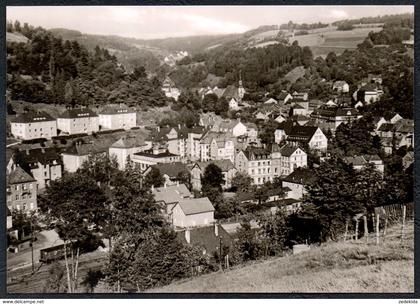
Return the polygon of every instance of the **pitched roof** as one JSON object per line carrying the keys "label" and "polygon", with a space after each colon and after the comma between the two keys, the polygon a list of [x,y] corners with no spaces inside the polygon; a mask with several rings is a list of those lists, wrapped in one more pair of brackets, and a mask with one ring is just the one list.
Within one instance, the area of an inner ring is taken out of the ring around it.
{"label": "pitched roof", "polygon": [[16,163],[20,165],[24,168],[29,165],[38,163],[38,162],[44,165],[51,164],[55,161],[58,165],[62,163],[61,158],[59,151],[55,148],[36,148],[34,149],[30,149],[18,151],[15,155]]}
{"label": "pitched roof", "polygon": [[306,141],[311,139],[317,130],[319,128],[315,126],[306,126],[294,125],[290,130],[288,134],[288,139],[297,139],[301,138],[301,139]]}
{"label": "pitched roof", "polygon": [[[219,250],[220,242],[225,246],[231,246],[233,241],[232,238],[220,224],[214,224],[217,225],[218,235],[215,234],[215,229],[214,225],[210,226],[188,228],[190,237],[189,238],[191,244],[205,248],[207,253],[211,255]],[[186,242],[185,235],[185,230],[180,230],[182,231],[177,231],[177,235],[178,239],[185,243]]]}
{"label": "pitched roof", "polygon": [[58,118],[64,118],[73,119],[77,118],[94,117],[98,117],[98,115],[94,112],[88,108],[82,108],[84,109],[79,108],[75,108],[73,109],[69,109],[64,112],[60,115],[59,114]]}
{"label": "pitched roof", "polygon": [[306,184],[311,182],[315,178],[313,172],[309,169],[301,167],[298,167],[290,174],[285,178],[284,177],[283,181],[288,182],[300,184]]}
{"label": "pitched roof", "polygon": [[99,114],[106,115],[112,115],[130,113],[136,113],[136,111],[130,108],[124,104],[119,104],[121,105],[109,105],[104,108]]}
{"label": "pitched roof", "polygon": [[382,160],[379,156],[375,154],[373,155],[369,155],[365,154],[367,155],[360,155],[349,157],[345,157],[344,159],[348,164],[352,164],[354,166],[362,166],[372,161],[382,161]]}
{"label": "pitched roof", "polygon": [[230,100],[232,98],[236,98],[234,99],[239,100],[238,88],[233,85],[228,85],[230,86],[227,86],[223,93],[222,97],[226,97],[225,98]]}
{"label": "pitched roof", "polygon": [[226,172],[227,171],[235,168],[234,165],[231,160],[225,159],[221,160],[216,160],[205,162],[196,162],[194,166],[192,167],[199,166],[202,171],[204,172],[208,165],[213,164],[214,164],[222,170],[222,172]]}
{"label": "pitched roof", "polygon": [[29,182],[33,182],[36,180],[31,175],[21,168],[22,167],[17,166],[8,176],[7,179],[7,183],[10,184],[17,184]]}
{"label": "pitched roof", "polygon": [[278,95],[278,99],[283,100],[289,95],[291,95],[287,92],[282,92]]}
{"label": "pitched roof", "polygon": [[11,122],[18,123],[31,123],[47,121],[54,121],[56,120],[47,113],[42,111],[36,112],[30,111],[32,112],[23,113],[16,116],[16,118],[12,119]]}
{"label": "pitched roof", "polygon": [[199,198],[185,199],[179,202],[178,203],[185,215],[191,215],[200,213],[204,213],[211,212],[215,210],[212,204],[208,198],[206,197],[201,197],[203,198]]}
{"label": "pitched roof", "polygon": [[145,145],[145,137],[135,135],[137,136],[125,136],[121,137],[118,141],[114,142],[111,146],[113,148],[124,148],[128,149],[130,148],[139,147]]}
{"label": "pitched roof", "polygon": [[134,153],[134,155],[145,156],[152,158],[160,158],[165,157],[178,156],[178,155],[171,153],[167,150],[164,152],[159,153],[155,154],[153,148],[151,149],[140,152]]}
{"label": "pitched roof", "polygon": [[166,204],[168,204],[178,202],[185,198],[190,197],[192,197],[192,194],[184,184],[180,184],[178,185],[174,185],[163,187],[159,187],[152,190],[152,194],[154,195],[155,199],[155,201],[159,202],[162,201]]}
{"label": "pitched roof", "polygon": [[382,123],[378,129],[378,131],[387,132],[392,131],[394,127],[394,124],[390,123]]}
{"label": "pitched roof", "polygon": [[270,151],[267,150],[263,148],[257,147],[253,147],[249,146],[246,148],[247,149],[243,151],[248,160],[253,159],[263,159],[270,158]]}
{"label": "pitched roof", "polygon": [[338,80],[340,81],[335,81],[333,85],[333,87],[340,87],[346,85],[347,83],[346,81]]}
{"label": "pitched roof", "polygon": [[154,167],[158,169],[162,175],[166,174],[170,177],[176,177],[180,174],[183,173],[187,173],[189,172],[186,165],[180,162],[173,162],[175,163],[157,164],[150,167]]}
{"label": "pitched roof", "polygon": [[289,144],[286,144],[280,148],[280,152],[282,156],[290,157],[296,150],[301,149],[298,146]]}
{"label": "pitched roof", "polygon": [[108,151],[109,147],[102,145],[96,143],[100,143],[97,140],[96,142],[84,143],[76,143],[76,144],[69,147],[63,152],[63,154],[70,155],[74,155],[83,156],[92,154],[96,154],[106,152]]}

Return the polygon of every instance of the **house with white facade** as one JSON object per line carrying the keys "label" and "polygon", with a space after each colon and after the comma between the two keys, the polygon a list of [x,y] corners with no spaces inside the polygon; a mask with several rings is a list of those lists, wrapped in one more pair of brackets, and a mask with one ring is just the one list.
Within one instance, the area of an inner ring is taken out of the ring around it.
{"label": "house with white facade", "polygon": [[328,140],[324,133],[319,127],[294,125],[289,131],[289,133],[287,133],[286,140],[288,143],[297,144],[307,145],[311,149],[321,151],[326,151],[328,146]]}
{"label": "house with white facade", "polygon": [[59,151],[55,148],[35,148],[33,149],[28,149],[17,151],[13,158],[12,170],[19,166],[31,175],[36,181],[38,191],[39,190],[44,189],[49,183],[62,177],[62,171],[63,163]]}
{"label": "house with white facade", "polygon": [[169,152],[167,149],[159,147],[153,147],[153,148],[139,152],[133,154],[131,158],[132,164],[143,171],[143,172],[151,166],[162,163],[171,163],[180,161],[180,156]]}
{"label": "house with white facade", "polygon": [[333,84],[333,91],[335,91],[341,93],[348,93],[349,91],[349,86],[347,82],[343,81],[335,81]]}
{"label": "house with white facade", "polygon": [[61,131],[60,135],[68,134],[68,135],[85,133],[89,134],[99,131],[99,117],[96,113],[91,110],[87,108],[76,108],[74,109],[68,109],[57,118],[57,128]]}
{"label": "house with white facade", "polygon": [[19,114],[11,120],[11,132],[14,137],[18,139],[29,140],[41,138],[51,139],[52,137],[57,136],[57,121],[53,118],[46,112],[39,111],[37,112],[30,112]]}
{"label": "house with white facade", "polygon": [[118,140],[109,147],[109,152],[108,152],[111,157],[115,157],[118,163],[119,170],[125,170],[127,161],[131,160],[133,154],[135,153],[144,151],[152,148],[151,142],[146,142],[144,137],[140,136],[133,136],[125,135]]}
{"label": "house with white facade", "polygon": [[136,120],[137,114],[135,110],[131,109],[125,105],[121,104],[117,106],[107,106],[99,115],[99,125],[101,130],[106,130],[123,129],[127,130],[136,127]]}
{"label": "house with white facade", "polygon": [[172,210],[172,222],[173,226],[182,228],[189,227],[195,227],[213,225],[215,221],[214,218],[214,212],[215,210],[212,204],[208,198],[204,197],[205,198],[200,198],[186,199],[182,200],[175,205]]}
{"label": "house with white facade", "polygon": [[246,150],[242,150],[238,152],[235,158],[235,166],[239,173],[240,172],[247,173],[252,179],[253,184],[257,185],[261,185],[268,181],[272,181],[273,177],[271,162],[271,152],[263,148],[252,147],[248,147]]}
{"label": "house with white facade", "polygon": [[307,193],[306,186],[314,180],[314,176],[312,171],[306,168],[301,167],[295,170],[285,178],[283,179],[282,184],[283,188],[288,188],[291,190],[287,193],[287,197],[292,199],[301,200]]}
{"label": "house with white facade", "polygon": [[213,164],[220,168],[223,176],[223,180],[222,189],[229,189],[232,185],[232,181],[237,171],[234,165],[231,160],[223,159],[225,160],[217,160],[205,162],[195,162],[192,166],[190,170],[191,174],[191,184],[193,189],[200,191],[202,186],[201,179],[208,165]]}
{"label": "house with white facade", "polygon": [[280,148],[277,144],[273,144],[271,152],[271,161],[273,177],[282,176],[286,176],[293,172],[296,169],[300,167],[307,167],[307,155],[305,151],[299,146],[290,144],[286,144],[281,147]]}

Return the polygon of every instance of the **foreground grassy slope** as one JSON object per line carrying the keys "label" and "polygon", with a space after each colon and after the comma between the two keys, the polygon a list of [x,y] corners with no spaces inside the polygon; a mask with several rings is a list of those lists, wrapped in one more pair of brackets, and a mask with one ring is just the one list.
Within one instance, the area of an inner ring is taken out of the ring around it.
{"label": "foreground grassy slope", "polygon": [[324,244],[305,253],[278,258],[249,265],[226,272],[221,272],[205,275],[191,280],[175,283],[158,289],[150,290],[150,292],[275,292],[285,293],[298,292],[396,292],[414,292],[414,243],[413,224],[409,223],[407,229],[408,234],[401,245],[400,235],[401,225],[392,227],[386,241],[378,246],[374,244],[372,238],[367,246],[363,240],[357,241]]}

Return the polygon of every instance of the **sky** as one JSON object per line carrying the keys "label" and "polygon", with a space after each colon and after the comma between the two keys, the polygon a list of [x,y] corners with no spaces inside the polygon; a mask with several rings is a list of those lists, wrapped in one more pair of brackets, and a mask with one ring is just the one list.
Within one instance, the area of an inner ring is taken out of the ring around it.
{"label": "sky", "polygon": [[64,28],[77,30],[83,33],[120,36],[147,39],[199,35],[241,33],[259,26],[286,23],[291,20],[296,23],[333,22],[337,20],[359,18],[363,17],[414,12],[414,6],[142,6],[30,6],[7,6],[7,20],[18,20],[22,23],[27,22],[32,25],[47,28]]}

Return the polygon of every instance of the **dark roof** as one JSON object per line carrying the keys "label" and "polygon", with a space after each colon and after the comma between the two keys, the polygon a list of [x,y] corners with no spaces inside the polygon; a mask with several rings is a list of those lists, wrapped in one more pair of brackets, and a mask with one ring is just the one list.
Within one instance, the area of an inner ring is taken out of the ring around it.
{"label": "dark roof", "polygon": [[295,145],[287,144],[286,144],[280,148],[280,152],[282,156],[290,157],[299,147]]}
{"label": "dark roof", "polygon": [[169,157],[174,156],[179,156],[171,153],[167,150],[164,152],[155,154],[153,153],[153,149],[148,149],[150,150],[144,150],[146,151],[134,153],[134,155],[145,156],[153,158]]}
{"label": "dark roof", "polygon": [[283,102],[284,100],[290,93],[286,92],[282,92],[278,95],[278,99],[281,99]]}
{"label": "dark roof", "polygon": [[359,112],[355,108],[347,107],[327,106],[322,106],[318,108],[314,110],[314,111],[311,115],[312,117],[316,116],[327,117],[348,116],[357,116]]}
{"label": "dark roof", "polygon": [[30,182],[34,182],[36,180],[31,175],[21,168],[22,167],[17,166],[9,175],[7,178],[7,183],[10,184],[17,184]]}
{"label": "dark roof", "polygon": [[207,197],[203,197],[201,198],[197,198],[185,199],[179,202],[178,203],[185,215],[191,215],[195,214],[211,212],[215,210],[212,204],[208,198]]}
{"label": "dark roof", "polygon": [[97,142],[76,144],[71,146],[64,151],[63,154],[74,155],[82,156],[86,155],[103,153],[108,151],[109,147],[100,144],[99,145],[100,141],[95,141]]}
{"label": "dark roof", "polygon": [[162,175],[165,174],[172,178],[172,177],[176,178],[179,174],[183,173],[187,173],[189,172],[186,165],[180,162],[176,162],[172,163],[162,164],[157,164],[150,167],[154,167],[158,169]]}
{"label": "dark roof", "polygon": [[98,115],[94,112],[88,108],[82,108],[84,109],[76,108],[74,109],[69,109],[62,113],[58,118],[70,118],[68,119],[75,118],[95,117],[98,117]]}
{"label": "dark roof", "polygon": [[[211,255],[219,251],[220,241],[225,246],[232,246],[233,242],[232,238],[221,225],[217,224],[218,235],[216,237],[215,231],[216,229],[214,225],[210,226],[189,228],[190,240],[190,244],[196,245],[201,247],[205,249],[207,253]],[[184,243],[186,243],[185,230],[176,232],[178,239]]]}
{"label": "dark roof", "polygon": [[317,130],[319,128],[316,126],[305,126],[295,125],[289,131],[287,139],[290,140],[296,140],[309,141]]}
{"label": "dark roof", "polygon": [[121,104],[117,106],[112,106],[110,105],[104,108],[100,113],[101,114],[111,115],[115,114],[132,113],[136,113],[136,111],[123,104]]}
{"label": "dark roof", "polygon": [[15,155],[16,163],[25,169],[28,165],[31,168],[35,168],[38,162],[44,165],[51,164],[55,162],[58,164],[62,164],[61,156],[58,149],[54,148],[38,148],[34,149],[30,149],[18,151]]}
{"label": "dark roof", "polygon": [[345,159],[344,159],[348,164],[352,164],[354,166],[362,166],[372,161],[382,161],[382,160],[378,155],[374,154],[375,155],[361,155],[349,157],[345,157]]}
{"label": "dark roof", "polygon": [[311,170],[306,168],[298,167],[289,175],[285,178],[284,177],[283,181],[288,182],[300,184],[305,184],[309,183],[315,178],[312,171]]}
{"label": "dark roof", "polygon": [[390,123],[382,123],[378,129],[378,131],[387,132],[392,131],[394,127],[394,124]]}
{"label": "dark roof", "polygon": [[253,159],[251,160],[258,159],[266,159],[270,158],[270,156],[271,152],[263,148],[257,147],[252,147],[248,146],[246,149],[246,150],[243,151],[248,160]]}
{"label": "dark roof", "polygon": [[16,118],[12,119],[12,122],[19,123],[30,123],[35,122],[50,121],[54,121],[56,120],[47,113],[42,111],[36,112],[34,112],[30,111],[32,112],[23,113],[16,116]]}

